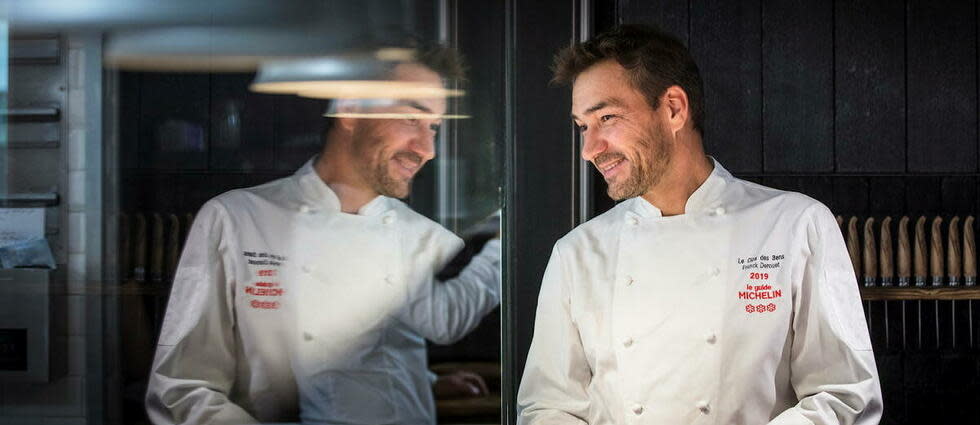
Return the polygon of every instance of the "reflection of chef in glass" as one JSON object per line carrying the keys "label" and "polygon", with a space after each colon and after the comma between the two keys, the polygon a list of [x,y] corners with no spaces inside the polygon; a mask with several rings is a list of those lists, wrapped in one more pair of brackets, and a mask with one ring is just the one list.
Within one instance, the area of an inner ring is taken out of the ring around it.
{"label": "reflection of chef in glass", "polygon": [[[304,422],[349,423],[434,423],[433,378],[427,370],[425,340],[449,344],[472,330],[499,301],[499,241],[490,241],[456,278],[436,283],[432,276],[463,246],[461,239],[396,200],[408,196],[413,175],[434,155],[434,137],[446,108],[445,98],[389,101],[366,109],[364,104],[340,103],[322,152],[289,178],[220,195],[203,206],[191,230],[174,285],[151,376],[147,400],[149,416],[155,423],[231,423],[296,420],[301,411]],[[392,72],[394,79],[442,84],[440,77],[457,77],[460,68],[453,52],[443,49],[422,50],[415,62],[397,65]],[[458,375],[438,384],[482,385]],[[364,119],[365,112],[383,112],[385,119]]]}

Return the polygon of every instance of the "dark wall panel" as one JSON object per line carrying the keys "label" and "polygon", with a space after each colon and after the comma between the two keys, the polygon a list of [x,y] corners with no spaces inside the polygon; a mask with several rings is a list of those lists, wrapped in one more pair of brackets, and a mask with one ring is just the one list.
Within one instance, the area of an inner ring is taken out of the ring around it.
{"label": "dark wall panel", "polygon": [[171,74],[143,73],[141,79],[139,133],[139,163],[141,169],[188,170],[202,170],[207,168],[207,156],[201,154],[208,151],[209,121],[209,77],[205,74]]}
{"label": "dark wall panel", "polygon": [[773,188],[802,193],[815,199],[825,204],[832,210],[836,211],[833,180],[829,177],[818,177],[814,178],[797,176],[770,176],[763,180],[762,184]]}
{"label": "dark wall panel", "polygon": [[136,167],[138,163],[138,156],[140,137],[140,127],[139,123],[140,109],[140,74],[128,72],[119,72],[118,87],[119,96],[118,101],[119,109],[117,113],[120,118],[127,118],[117,120],[119,140],[119,167]]}
{"label": "dark wall panel", "polygon": [[977,185],[977,179],[974,177],[954,176],[942,178],[941,188],[942,206],[943,213],[948,217],[955,215],[961,215],[962,220],[965,216],[976,211],[977,195],[976,191]]}
{"label": "dark wall panel", "polygon": [[253,74],[212,74],[210,80],[211,88],[210,111],[212,124],[210,130],[211,137],[210,170],[245,171],[266,171],[274,169],[273,153],[274,139],[274,128],[273,124],[274,110],[273,95],[264,95],[251,92],[247,88],[253,78]]}
{"label": "dark wall panel", "polygon": [[905,188],[904,179],[900,177],[871,177],[869,180],[869,209],[871,214],[882,217],[888,215],[892,215],[893,223],[892,233],[893,237],[897,236],[897,224],[902,215],[906,214],[905,201]]}
{"label": "dark wall panel", "polygon": [[[508,155],[508,169],[505,238],[508,242],[507,270],[510,306],[509,318],[512,322],[511,349],[512,368],[508,371],[514,379],[514,394],[525,364],[533,330],[534,317],[541,279],[555,241],[574,227],[572,183],[575,177],[573,164],[575,160],[573,130],[568,117],[571,97],[569,88],[549,87],[551,58],[557,50],[568,45],[574,38],[572,1],[519,2],[513,1],[513,20],[508,27],[512,31],[508,51],[512,74],[510,113],[514,137],[512,148]],[[534,219],[546,214],[547,220]]]}
{"label": "dark wall panel", "polygon": [[869,193],[869,183],[867,178],[861,177],[838,177],[833,179],[834,195],[834,203],[831,207],[834,212],[839,214],[856,215],[861,219],[859,227],[859,231],[863,231],[864,219],[869,213],[870,200]]}
{"label": "dark wall panel", "polygon": [[906,179],[906,210],[909,215],[911,220],[910,227],[910,238],[914,228],[914,224],[919,215],[937,215],[942,213],[941,179],[937,177],[916,177]]}
{"label": "dark wall panel", "polygon": [[908,0],[908,137],[909,172],[977,172],[977,69],[976,0],[959,0],[938,2],[925,0]]}
{"label": "dark wall panel", "polygon": [[646,0],[621,0],[618,5],[618,15],[621,22],[625,24],[634,23],[653,24],[677,37],[684,43],[688,45],[689,25],[689,5],[687,0],[680,0],[652,1]]}
{"label": "dark wall panel", "polygon": [[705,102],[706,116],[704,142],[706,152],[714,156],[731,172],[762,172],[762,154],[761,53],[761,13],[759,0],[740,1],[710,0],[691,2],[691,17],[690,50],[700,69],[705,88]]}
{"label": "dark wall panel", "polygon": [[329,103],[323,100],[303,98],[294,96],[276,96],[275,101],[275,169],[281,171],[289,171],[296,170],[314,155],[319,153],[323,140],[320,132],[324,125],[322,114],[326,112]]}
{"label": "dark wall panel", "polygon": [[835,59],[835,134],[837,167],[838,171],[855,172],[905,172],[905,38],[905,12],[903,3],[892,0],[836,0],[834,25],[835,31],[834,49]]}
{"label": "dark wall panel", "polygon": [[832,3],[807,1],[764,0],[762,10],[762,82],[764,163],[766,171],[825,172],[834,171],[833,135],[833,51],[831,17]]}

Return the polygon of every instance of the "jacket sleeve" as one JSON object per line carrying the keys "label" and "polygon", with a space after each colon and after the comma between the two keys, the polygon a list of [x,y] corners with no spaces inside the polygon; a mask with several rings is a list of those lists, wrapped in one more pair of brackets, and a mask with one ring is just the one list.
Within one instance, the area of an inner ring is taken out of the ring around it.
{"label": "jacket sleeve", "polygon": [[450,344],[460,339],[478,326],[483,317],[500,303],[501,272],[500,261],[501,244],[499,239],[494,239],[487,242],[482,249],[456,277],[443,282],[436,282],[433,273],[426,277],[427,281],[419,287],[419,291],[411,295],[406,308],[401,311],[400,320],[427,339],[437,344]]}
{"label": "jacket sleeve", "polygon": [[571,297],[568,277],[562,264],[559,250],[556,245],[546,269],[539,294],[533,336],[517,398],[519,425],[560,424],[585,424],[589,409],[589,401],[586,389],[591,381],[592,372],[586,358],[577,327],[570,313]]}
{"label": "jacket sleeve", "polygon": [[227,252],[226,239],[230,233],[227,214],[219,202],[212,200],[205,204],[199,212],[189,233],[176,273],[149,380],[146,401],[148,416],[154,424],[237,424],[258,422],[244,410],[230,401],[228,395],[234,381],[236,365],[235,349],[232,269],[229,260],[235,253]]}
{"label": "jacket sleeve", "polygon": [[811,424],[820,425],[843,424],[878,424],[883,410],[879,380],[855,275],[840,231],[830,210],[819,204],[808,209],[810,217],[805,236],[808,242],[809,254],[799,292],[795,296],[791,364],[791,382],[799,400],[798,404],[777,416],[770,424]]}

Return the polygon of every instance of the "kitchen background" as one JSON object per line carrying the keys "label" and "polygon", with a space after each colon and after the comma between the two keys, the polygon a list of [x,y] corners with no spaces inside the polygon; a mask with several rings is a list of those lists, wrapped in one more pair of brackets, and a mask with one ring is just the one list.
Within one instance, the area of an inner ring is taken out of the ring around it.
{"label": "kitchen background", "polygon": [[[475,118],[453,123],[441,142],[440,157],[418,179],[412,206],[460,233],[504,205],[505,294],[502,308],[459,345],[431,350],[433,363],[465,363],[486,373],[499,398],[463,406],[441,405],[444,422],[514,422],[514,398],[529,344],[540,279],[554,241],[581,222],[609,208],[602,181],[576,155],[579,144],[568,117],[569,89],[549,86],[551,55],[559,48],[620,23],[651,23],[677,34],[691,49],[707,86],[706,149],[738,177],[814,196],[844,218],[858,217],[858,246],[864,245],[863,226],[867,217],[877,218],[872,234],[880,238],[880,219],[891,215],[893,239],[899,217],[927,217],[927,242],[933,218],[942,217],[939,239],[946,245],[951,219],[980,213],[978,1],[974,0],[929,1],[641,0],[397,1],[400,23],[423,36],[456,44],[470,62],[468,107]],[[146,14],[78,15],[80,2],[36,0],[25,13],[2,3],[10,15],[0,29],[0,83],[6,130],[0,162],[4,208],[43,208],[44,233],[59,269],[53,271],[13,270],[2,279],[26,283],[0,286],[0,365],[11,369],[0,370],[0,424],[74,424],[141,423],[144,373],[166,297],[171,251],[196,208],[212,195],[288,175],[316,151],[323,102],[247,92],[250,74],[117,71],[102,66],[109,30],[141,15],[130,27],[180,17],[180,11],[146,8]],[[980,415],[980,290],[963,287],[922,290],[875,288],[862,291],[885,396],[884,424],[975,423]],[[134,252],[142,225],[146,251]],[[39,346],[26,333],[45,335]]]}

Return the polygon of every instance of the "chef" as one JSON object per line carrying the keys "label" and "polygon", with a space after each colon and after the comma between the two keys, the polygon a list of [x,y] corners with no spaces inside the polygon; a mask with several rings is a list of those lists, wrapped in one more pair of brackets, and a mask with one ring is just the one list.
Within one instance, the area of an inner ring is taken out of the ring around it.
{"label": "chef", "polygon": [[624,202],[570,232],[556,243],[541,286],[533,338],[518,396],[519,424],[877,424],[882,411],[879,381],[853,270],[833,215],[823,204],[804,195],[772,189],[735,178],[720,163],[704,154],[702,143],[704,113],[702,83],[689,52],[675,38],[647,26],[622,26],[558,53],[555,63],[555,82],[572,84],[572,118],[583,136],[582,158],[593,163],[608,184],[608,196]]}
{"label": "chef", "polygon": [[[152,369],[146,401],[149,418],[156,424],[232,424],[302,420],[311,423],[434,423],[433,376],[427,371],[425,339],[441,344],[453,343],[477,326],[484,315],[499,303],[499,240],[490,241],[455,279],[434,283],[433,276],[464,244],[452,233],[414,211],[397,199],[408,196],[413,175],[434,156],[434,136],[446,109],[445,98],[383,101],[377,110],[351,112],[385,113],[386,119],[335,117],[321,153],[290,177],[220,195],[203,205],[190,231],[176,276]],[[398,64],[392,71],[393,79],[442,86],[442,77],[456,77],[460,66],[450,50],[436,48],[422,51],[415,62]]]}

